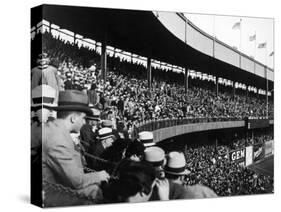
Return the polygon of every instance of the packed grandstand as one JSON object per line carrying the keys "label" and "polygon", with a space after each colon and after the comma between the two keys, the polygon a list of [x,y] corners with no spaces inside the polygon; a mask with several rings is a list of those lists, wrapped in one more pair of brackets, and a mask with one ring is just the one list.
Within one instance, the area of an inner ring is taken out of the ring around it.
{"label": "packed grandstand", "polygon": [[[43,186],[43,203],[47,206],[86,204],[127,201],[130,194],[129,189],[137,189],[129,183],[136,178],[135,174],[142,169],[150,173],[149,167],[143,164],[130,164],[129,160],[150,162],[149,148],[157,152],[153,155],[161,155],[161,148],[165,153],[160,169],[156,169],[156,178],[167,178],[172,181],[178,176],[182,176],[179,191],[183,188],[190,191],[189,195],[180,198],[198,198],[250,194],[273,193],[273,177],[257,173],[245,166],[231,160],[229,153],[252,145],[258,158],[258,150],[268,142],[273,140],[273,130],[262,131],[252,136],[247,137],[239,136],[227,142],[223,142],[190,146],[185,144],[182,149],[176,151],[183,153],[186,163],[184,164],[185,174],[174,175],[167,167],[172,150],[168,150],[160,144],[153,142],[153,130],[147,125],[162,121],[166,123],[176,120],[168,126],[192,123],[226,120],[238,120],[243,121],[247,117],[273,117],[273,99],[269,97],[268,106],[268,115],[265,97],[256,93],[237,88],[233,96],[233,86],[221,83],[217,95],[215,82],[212,77],[206,78],[202,75],[191,74],[189,78],[188,91],[184,85],[184,73],[171,70],[164,70],[156,67],[152,67],[152,87],[148,90],[147,73],[146,68],[141,62],[137,63],[130,59],[123,59],[114,54],[108,55],[106,79],[102,79],[101,65],[100,60],[101,54],[97,49],[92,49],[76,43],[72,43],[53,33],[42,30],[33,37],[32,42],[36,42],[42,35],[42,54],[38,54],[34,48],[34,56],[32,61],[31,86],[32,91],[42,84],[49,85],[57,91],[77,90],[86,95],[93,113],[78,133],[72,133],[72,138],[81,156],[84,172],[88,173],[105,171],[110,176],[102,183],[97,183],[97,187],[94,193],[83,193],[74,184],[68,183],[67,174],[60,181],[48,182],[45,178]],[[56,112],[50,112],[47,117],[35,106],[32,111],[32,125],[33,133],[45,123],[53,121],[56,117]],[[32,142],[32,161],[34,165],[38,161],[38,152],[41,147],[34,135]],[[35,76],[38,70],[51,70],[54,79]],[[122,179],[129,175],[134,175],[134,179],[123,184]],[[60,104],[60,96],[55,96],[54,104]],[[129,187],[121,194],[117,194],[124,185]],[[102,139],[107,139],[110,134],[111,141],[105,145]],[[153,193],[151,199],[156,200],[162,198],[161,194],[153,199]],[[154,129],[165,128],[159,123]],[[55,175],[64,169],[55,169]],[[146,139],[153,144],[148,146]],[[160,187],[166,185],[159,183]]]}

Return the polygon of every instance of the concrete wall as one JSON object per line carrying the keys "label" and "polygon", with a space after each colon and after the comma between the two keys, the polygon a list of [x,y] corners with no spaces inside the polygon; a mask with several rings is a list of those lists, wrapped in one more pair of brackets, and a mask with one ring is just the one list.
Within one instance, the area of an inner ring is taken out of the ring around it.
{"label": "concrete wall", "polygon": [[227,121],[223,122],[218,122],[200,123],[190,124],[175,126],[161,129],[153,131],[154,141],[157,142],[176,136],[189,133],[196,132],[212,130],[219,129],[231,128],[244,127],[245,125],[245,121]]}
{"label": "concrete wall", "polygon": [[[214,38],[210,35],[204,32],[193,24],[187,21],[180,17],[177,13],[171,12],[154,12],[158,19],[163,25],[165,27],[178,38],[188,45],[209,56],[213,56],[213,46]],[[230,64],[239,68],[239,56],[240,58],[239,52],[226,44],[221,42],[215,41],[215,50],[214,48],[215,58]],[[265,78],[265,67],[262,63],[262,65],[246,55],[241,55],[241,68],[246,71],[257,75],[261,77]],[[272,69],[268,69],[268,79],[274,82],[274,74]]]}

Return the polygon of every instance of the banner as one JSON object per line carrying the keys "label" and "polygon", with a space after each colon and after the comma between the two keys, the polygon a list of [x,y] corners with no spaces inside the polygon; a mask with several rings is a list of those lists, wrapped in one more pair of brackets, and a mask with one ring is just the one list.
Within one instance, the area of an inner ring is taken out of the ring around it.
{"label": "banner", "polygon": [[254,148],[254,162],[255,162],[264,158],[264,149],[262,145],[255,145]]}
{"label": "banner", "polygon": [[271,141],[266,141],[265,144],[264,151],[265,157],[269,156],[273,154],[273,148],[274,150],[273,145],[273,140],[269,140]]}
{"label": "banner", "polygon": [[246,153],[245,166],[248,166],[252,164],[253,162],[253,146],[250,146],[246,147]]}
{"label": "banner", "polygon": [[230,152],[229,153],[229,159],[231,162],[235,161],[237,163],[243,163],[245,162],[246,152],[245,148],[237,150]]}

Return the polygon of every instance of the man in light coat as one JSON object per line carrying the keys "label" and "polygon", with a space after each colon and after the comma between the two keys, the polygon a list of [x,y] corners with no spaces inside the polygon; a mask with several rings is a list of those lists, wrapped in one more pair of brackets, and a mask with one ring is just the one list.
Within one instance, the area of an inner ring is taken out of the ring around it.
{"label": "man in light coat", "polygon": [[61,184],[66,187],[76,190],[77,192],[93,198],[102,198],[99,186],[102,181],[107,181],[109,177],[108,173],[104,171],[85,173],[81,158],[80,152],[77,149],[70,135],[71,132],[78,133],[85,122],[85,116],[92,113],[91,109],[88,106],[88,96],[80,91],[67,90],[60,92],[58,107],[54,107],[57,111],[57,120],[47,123],[43,131],[42,152],[42,161],[43,179],[51,183]]}

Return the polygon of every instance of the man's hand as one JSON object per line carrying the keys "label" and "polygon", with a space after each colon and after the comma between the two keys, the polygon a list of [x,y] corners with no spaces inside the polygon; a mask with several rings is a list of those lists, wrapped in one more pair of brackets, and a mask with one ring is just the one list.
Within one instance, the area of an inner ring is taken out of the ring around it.
{"label": "man's hand", "polygon": [[103,171],[96,172],[97,176],[99,177],[100,181],[108,181],[110,177],[108,173],[107,172],[103,170]]}
{"label": "man's hand", "polygon": [[163,180],[157,179],[156,180],[156,186],[158,193],[159,199],[162,200],[169,200],[169,183],[167,179],[161,179]]}

